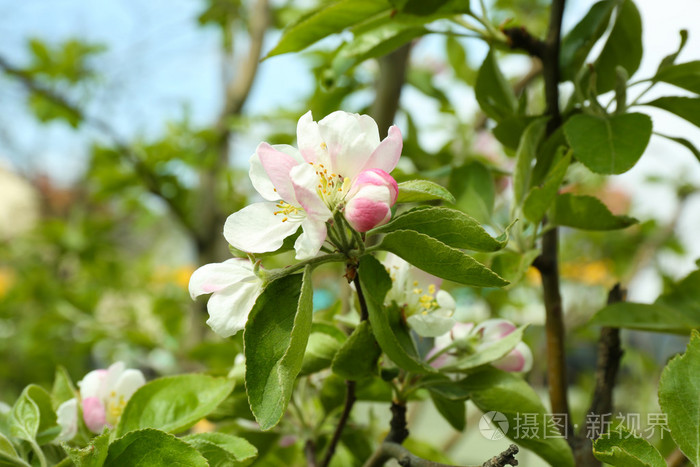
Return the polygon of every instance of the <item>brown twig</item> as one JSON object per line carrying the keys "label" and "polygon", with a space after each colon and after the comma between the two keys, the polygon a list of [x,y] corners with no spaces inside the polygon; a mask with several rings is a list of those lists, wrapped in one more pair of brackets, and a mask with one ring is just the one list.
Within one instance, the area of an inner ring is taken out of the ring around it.
{"label": "brown twig", "polygon": [[[400,444],[392,442],[385,441],[380,446],[373,456],[364,465],[364,467],[378,467],[384,464],[388,460],[392,458],[396,459],[399,465],[403,467],[455,467],[457,466],[427,460],[414,455],[407,449]],[[518,466],[518,461],[514,458],[520,449],[515,445],[510,445],[510,447],[500,454],[484,462],[480,467],[503,467],[507,465],[514,466]]]}
{"label": "brown twig", "polygon": [[690,464],[688,459],[678,447],[677,449],[670,454],[666,460],[667,467],[682,467]]}
{"label": "brown twig", "polygon": [[350,416],[350,414],[356,400],[355,391],[356,382],[351,380],[347,380],[346,383],[347,390],[344,408],[328,447],[325,455],[320,465],[322,467],[327,467],[329,464],[334,454],[338,443]]}
{"label": "brown twig", "polygon": [[307,462],[308,467],[317,467],[317,462],[315,452],[316,448],[315,443],[312,439],[308,439],[305,444],[304,451]]}
{"label": "brown twig", "polygon": [[379,72],[376,84],[376,97],[371,109],[370,113],[378,125],[381,138],[386,136],[389,128],[393,123],[399,103],[402,88],[405,80],[405,76],[411,48],[411,44],[409,43],[380,58],[379,59]]}

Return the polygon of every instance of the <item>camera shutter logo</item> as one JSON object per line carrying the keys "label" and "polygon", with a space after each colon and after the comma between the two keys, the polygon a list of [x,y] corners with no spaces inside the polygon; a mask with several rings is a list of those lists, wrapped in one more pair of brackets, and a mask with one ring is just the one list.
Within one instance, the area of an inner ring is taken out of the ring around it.
{"label": "camera shutter logo", "polygon": [[509,428],[509,424],[507,419],[503,413],[495,411],[490,411],[482,416],[479,422],[479,429],[483,437],[490,440],[498,440],[503,439]]}

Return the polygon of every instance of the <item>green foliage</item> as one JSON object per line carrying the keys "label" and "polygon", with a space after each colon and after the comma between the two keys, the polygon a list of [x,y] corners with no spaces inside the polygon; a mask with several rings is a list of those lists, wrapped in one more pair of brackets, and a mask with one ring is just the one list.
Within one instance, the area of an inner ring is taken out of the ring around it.
{"label": "green foliage", "polygon": [[449,189],[456,197],[456,207],[460,210],[470,215],[483,224],[491,223],[496,195],[496,191],[493,174],[485,165],[477,161],[469,161],[463,165],[452,170],[449,181]]}
{"label": "green foliage", "polygon": [[670,96],[668,97],[662,97],[645,104],[663,109],[676,115],[699,127],[700,127],[700,98]]}
{"label": "green foliage", "polygon": [[567,151],[564,155],[560,152],[556,160],[541,186],[536,186],[531,188],[526,197],[523,204],[523,213],[531,222],[536,223],[540,222],[544,216],[547,210],[555,199],[560,185],[561,185],[571,161],[571,151]]}
{"label": "green foliage", "polygon": [[514,347],[522,340],[525,327],[520,327],[505,337],[473,354],[462,357],[454,362],[441,367],[441,370],[447,372],[471,372],[475,369],[496,361],[504,357],[513,350]]}
{"label": "green foliage", "polygon": [[697,330],[693,330],[685,353],[672,359],[664,369],[659,385],[659,402],[662,409],[667,415],[670,431],[673,438],[687,458],[695,465],[700,465],[700,399],[698,395],[700,391],[700,334]]}
{"label": "green foliage", "polygon": [[412,180],[398,184],[399,188],[397,203],[420,202],[434,200],[442,200],[451,203],[455,203],[455,198],[447,189],[433,182],[426,180]]}
{"label": "green foliage", "polygon": [[478,102],[483,112],[490,117],[498,122],[514,115],[517,107],[517,101],[513,92],[512,88],[506,80],[499,68],[494,55],[494,51],[491,49],[480,68],[476,80],[474,90]]}
{"label": "green foliage", "polygon": [[387,233],[402,230],[410,230],[427,235],[451,247],[463,249],[491,252],[504,248],[508,241],[507,229],[502,235],[496,238],[491,237],[477,221],[466,214],[453,209],[440,207],[418,207],[399,215],[389,223],[373,231],[380,233]]}
{"label": "green foliage", "polygon": [[531,184],[531,178],[533,163],[537,155],[539,146],[544,136],[547,120],[545,119],[538,119],[529,124],[522,136],[516,152],[516,165],[513,177],[513,182],[514,200],[516,205],[520,205],[524,200],[527,194]]}
{"label": "green foliage", "polygon": [[600,117],[584,114],[577,115],[568,120],[564,126],[566,137],[574,152],[574,157],[594,172],[604,174],[619,174],[625,172],[633,167],[642,155],[649,141],[652,130],[652,123],[650,118],[643,114],[633,113],[604,117]]}
{"label": "green foliage", "polygon": [[659,296],[653,304],[643,304],[631,302],[623,302],[609,305],[597,312],[591,320],[591,324],[634,329],[649,331],[687,334],[700,326],[700,271],[696,270],[673,286],[669,291]]}
{"label": "green foliage", "polygon": [[347,380],[356,380],[376,375],[378,373],[377,368],[377,362],[381,354],[381,350],[374,336],[370,323],[367,321],[362,321],[339,350],[333,359],[332,366],[333,372]]}
{"label": "green foliage", "polygon": [[466,403],[462,400],[451,400],[431,391],[430,396],[433,403],[438,411],[449,424],[457,431],[463,431],[466,426]]}
{"label": "green foliage", "polygon": [[243,438],[238,437],[221,433],[211,432],[213,433],[201,433],[189,435],[182,438],[186,442],[197,449],[201,455],[205,457],[210,467],[219,467],[247,465],[256,457],[258,453],[256,448]]}
{"label": "green foliage", "polygon": [[[671,84],[695,93],[700,94],[700,61],[694,61],[685,63],[666,66],[660,69],[653,78],[654,81],[659,81]],[[683,39],[681,49],[685,41]],[[687,38],[687,32],[685,37]]]}
{"label": "green foliage", "polygon": [[593,444],[593,451],[596,458],[601,461],[613,466],[636,467],[665,467],[666,463],[657,449],[644,439],[619,426],[607,433],[602,434]]}
{"label": "green foliage", "polygon": [[233,381],[223,378],[215,378],[207,375],[188,374],[161,378],[150,382],[139,388],[129,400],[115,430],[116,436],[121,436],[131,431],[147,428],[156,428],[166,432],[177,433],[185,430],[214,410],[228,395],[233,388]]}
{"label": "green foliage", "polygon": [[68,457],[76,467],[102,467],[104,464],[109,452],[110,438],[111,433],[107,431],[102,434],[97,436],[92,439],[89,445],[82,449],[76,448],[69,448],[67,451]]}
{"label": "green foliage", "polygon": [[425,234],[409,230],[398,230],[389,233],[382,239],[379,248],[393,253],[419,268],[438,277],[463,284],[481,287],[501,287],[509,283],[467,254]]}
{"label": "green foliage", "polygon": [[130,432],[110,444],[108,454],[103,465],[107,467],[144,467],[148,466],[157,467],[182,466],[205,467],[209,465],[206,459],[193,447],[184,441],[164,432],[153,429],[144,429]]}
{"label": "green foliage", "polygon": [[301,368],[305,349],[311,329],[312,297],[310,267],[307,267],[303,275],[297,274],[278,279],[269,284],[257,300],[249,316],[244,336],[246,363],[246,388],[251,409],[262,430],[268,430],[278,423],[285,411],[291,395],[295,379]]}
{"label": "green foliage", "polygon": [[56,421],[56,415],[52,407],[50,395],[42,388],[36,385],[29,385],[24,390],[12,409],[10,417],[11,429],[12,435],[24,440],[32,442],[36,441],[39,445],[47,443],[56,437],[60,431]]}
{"label": "green foliage", "polygon": [[603,203],[596,198],[584,195],[563,194],[557,195],[556,199],[551,211],[551,220],[554,224],[578,228],[585,230],[612,230],[625,228],[638,222],[637,220],[626,216],[614,216]]}

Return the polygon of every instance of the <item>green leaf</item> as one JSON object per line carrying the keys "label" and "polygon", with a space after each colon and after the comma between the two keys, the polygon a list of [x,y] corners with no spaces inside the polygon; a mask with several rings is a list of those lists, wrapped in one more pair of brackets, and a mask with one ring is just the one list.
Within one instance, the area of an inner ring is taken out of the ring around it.
{"label": "green leaf", "polygon": [[16,402],[10,414],[11,432],[13,436],[29,441],[35,441],[40,445],[47,443],[56,437],[60,432],[60,427],[58,427],[56,420],[56,416],[51,403],[51,397],[44,389],[37,385],[31,384],[25,388],[19,398]]}
{"label": "green leaf", "polygon": [[642,24],[639,12],[632,0],[625,0],[619,8],[614,26],[608,38],[604,47],[594,65],[597,76],[596,81],[597,94],[601,94],[614,89],[616,82],[616,66],[622,66],[631,78],[640,65],[643,52],[642,37]]}
{"label": "green leaf", "polygon": [[642,330],[648,331],[687,334],[694,329],[700,328],[700,269],[692,272],[676,284],[666,293],[658,297],[654,304],[644,304],[629,302],[623,302],[607,306],[596,313],[591,320],[591,324]]}
{"label": "green leaf", "polygon": [[68,447],[67,452],[68,456],[76,467],[102,467],[104,464],[107,457],[110,441],[110,432],[107,431],[102,434],[93,438],[88,446],[81,449],[77,448]]}
{"label": "green leaf", "polygon": [[427,235],[409,230],[399,230],[387,234],[380,243],[379,248],[393,253],[422,270],[436,276],[462,284],[480,287],[501,287],[509,283],[470,256],[459,250],[451,247]]}
{"label": "green leaf", "polygon": [[145,429],[131,432],[114,441],[109,447],[108,454],[103,467],[170,467],[174,466],[201,467],[208,467],[207,460],[193,447],[172,435],[153,429]]}
{"label": "green leaf", "polygon": [[308,13],[285,29],[279,42],[268,54],[266,58],[285,53],[299,51],[327,36],[338,33],[357,24],[361,23],[378,14],[391,8],[390,4],[383,0],[336,0],[321,4],[319,8]]}
{"label": "green leaf", "polygon": [[605,31],[609,22],[615,2],[606,0],[595,3],[586,14],[582,20],[562,39],[560,50],[560,81],[573,80],[586,59],[594,44],[598,41]]}
{"label": "green leaf", "polygon": [[[571,450],[566,441],[559,433],[556,427],[546,423],[546,410],[535,391],[521,377],[488,366],[479,372],[469,376],[459,383],[464,389],[469,391],[472,402],[484,413],[496,411],[504,415],[508,423],[508,431],[504,434],[522,446],[531,450],[548,462],[553,466],[562,467],[574,467],[574,460]],[[536,414],[536,423],[533,428],[536,432],[535,436],[526,436],[516,428],[522,423],[523,414]],[[497,423],[496,427],[505,426]]]}
{"label": "green leaf", "polygon": [[257,300],[249,316],[244,335],[244,347],[246,359],[246,389],[251,409],[262,430],[268,430],[275,426],[284,414],[292,392],[294,382],[301,368],[305,350],[312,326],[312,302],[311,269],[308,265],[303,275],[297,274],[284,277],[271,282]]}
{"label": "green leaf", "polygon": [[430,391],[430,396],[437,410],[448,423],[456,430],[462,432],[466,426],[466,404],[464,400],[452,400],[444,397],[436,392]]}
{"label": "green leaf", "polygon": [[636,436],[620,426],[618,426],[613,431],[603,434],[593,442],[593,452],[595,457],[599,460],[613,466],[634,467],[666,467],[666,462],[657,449],[644,439]]}
{"label": "green leaf", "polygon": [[700,151],[695,145],[685,138],[666,135],[659,133],[654,133],[657,135],[675,142],[682,145],[688,149],[698,160],[700,163]]}
{"label": "green leaf", "polygon": [[405,335],[395,333],[390,320],[390,314],[383,304],[387,293],[392,285],[390,277],[383,266],[372,255],[365,255],[360,260],[358,272],[368,311],[372,331],[381,348],[396,365],[409,372],[421,374],[436,373],[435,369],[428,365],[421,359],[413,345],[408,345]]}
{"label": "green leaf", "polygon": [[186,374],[181,375],[159,378],[152,381],[139,388],[129,400],[116,428],[116,436],[121,436],[131,431],[147,428],[156,428],[166,432],[177,433],[185,430],[210,413],[226,398],[233,388],[234,381],[226,378],[218,378],[201,374]]}
{"label": "green leaf", "polygon": [[517,329],[502,339],[482,349],[478,352],[461,358],[453,363],[441,367],[441,371],[448,372],[466,372],[471,371],[476,368],[496,361],[504,357],[513,350],[518,343],[522,341],[523,335],[526,325]]}
{"label": "green leaf", "polygon": [[65,368],[59,365],[56,370],[51,396],[52,406],[55,411],[63,402],[64,402],[76,397],[77,391]]}
{"label": "green leaf", "polygon": [[453,36],[449,35],[446,38],[446,54],[449,62],[454,71],[456,77],[468,85],[473,86],[475,82],[476,72],[469,66],[465,49],[459,41],[458,39]]}
{"label": "green leaf", "polygon": [[564,130],[566,137],[574,152],[574,157],[581,162],[592,171],[601,174],[620,174],[632,168],[642,155],[649,141],[652,130],[652,123],[650,118],[646,115],[638,113],[632,113],[612,116],[606,118],[585,114],[574,115],[564,124]]}
{"label": "green leaf", "polygon": [[477,221],[468,215],[453,209],[442,207],[422,207],[405,212],[388,223],[374,231],[378,233],[386,233],[401,230],[410,230],[425,234],[442,242],[449,246],[456,248],[490,252],[501,250],[508,242],[507,230],[497,238],[492,238]]}
{"label": "green leaf", "polygon": [[531,123],[540,117],[528,116],[514,116],[502,120],[493,130],[494,137],[502,144],[508,148],[515,150],[518,148],[523,134],[526,129]]}
{"label": "green leaf", "polygon": [[661,408],[667,415],[670,432],[673,439],[688,459],[696,466],[700,465],[700,334],[697,330],[693,330],[685,354],[674,357],[667,365],[662,373],[659,385],[659,401]]}
{"label": "green leaf", "polygon": [[523,205],[523,212],[530,221],[536,224],[540,222],[544,216],[547,210],[554,200],[560,187],[571,161],[571,150],[562,155],[566,148],[562,147],[556,162],[550,171],[541,187],[533,187],[527,195]]}
{"label": "green leaf", "polygon": [[341,347],[342,343],[333,336],[323,332],[317,332],[312,329],[312,331],[309,337],[304,356],[301,369],[298,375],[302,376],[315,373],[331,366],[333,359],[337,352]]}
{"label": "green leaf", "polygon": [[636,219],[626,216],[617,216],[612,214],[609,210],[601,201],[594,197],[585,195],[575,195],[568,193],[557,195],[553,206],[550,212],[550,220],[553,224],[558,225],[572,227],[584,230],[612,230],[625,228],[636,223]]}
{"label": "green leaf", "polygon": [[521,205],[530,187],[533,164],[537,154],[539,145],[545,133],[547,119],[539,119],[532,122],[526,129],[522,137],[516,153],[516,164],[513,179],[513,187],[515,202],[516,205]]}
{"label": "green leaf", "polygon": [[13,445],[11,441],[4,435],[0,432],[0,466],[21,466],[25,467],[29,466],[18,454]]}
{"label": "green leaf", "polygon": [[469,0],[432,0],[428,2],[424,0],[390,0],[393,6],[399,11],[403,13],[417,16],[448,15],[466,13],[470,13]]}
{"label": "green leaf", "polygon": [[493,50],[490,50],[478,72],[474,89],[477,100],[483,112],[490,117],[498,122],[514,115],[517,108],[517,101],[512,88],[503,75],[500,70],[495,59]]}
{"label": "green leaf", "polygon": [[210,467],[221,467],[247,465],[247,461],[254,459],[258,453],[257,449],[246,440],[242,438],[222,433],[213,432],[209,433],[199,433],[186,436],[181,439],[195,448],[207,459]]}
{"label": "green leaf", "polygon": [[377,368],[377,362],[381,354],[381,350],[374,336],[370,323],[363,320],[353,332],[337,353],[332,363],[332,371],[347,380],[356,380],[375,375],[378,373]]}
{"label": "green leaf", "polygon": [[650,102],[643,104],[646,105],[657,107],[672,113],[688,121],[696,126],[700,127],[700,98],[673,96],[662,97]]}
{"label": "green leaf", "polygon": [[685,46],[688,39],[688,31],[684,29],[679,31],[680,38],[681,38],[679,46],[677,50],[673,53],[668,55],[661,61],[657,70],[657,74],[667,67],[673,65],[677,57]]}
{"label": "green leaf", "polygon": [[534,260],[540,253],[538,250],[531,250],[521,253],[510,250],[504,250],[494,255],[490,266],[492,270],[511,283],[515,284],[520,281]]}
{"label": "green leaf", "polygon": [[700,95],[700,60],[668,66],[659,70],[653,78],[653,81],[660,81],[671,84],[695,93]]}
{"label": "green leaf", "polygon": [[452,203],[456,202],[454,196],[445,188],[433,182],[426,180],[411,180],[398,184],[399,191],[397,203],[420,202],[434,200],[443,200]]}
{"label": "green leaf", "polygon": [[456,207],[460,210],[470,215],[482,223],[489,223],[491,221],[495,199],[495,193],[496,189],[492,172],[482,163],[475,161],[470,161],[459,167],[453,169],[450,175],[448,189],[457,197]]}

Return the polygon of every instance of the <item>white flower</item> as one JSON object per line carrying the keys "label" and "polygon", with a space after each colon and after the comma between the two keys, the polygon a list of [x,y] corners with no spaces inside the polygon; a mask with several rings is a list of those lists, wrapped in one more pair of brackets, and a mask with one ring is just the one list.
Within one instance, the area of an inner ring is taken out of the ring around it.
{"label": "white flower", "polygon": [[230,259],[222,263],[214,263],[205,265],[197,269],[191,276],[189,286],[190,295],[193,299],[202,294],[212,294],[207,304],[209,316],[207,323],[216,333],[223,337],[228,337],[233,335],[244,328],[249,314],[256,300],[263,290],[263,282],[254,272],[252,262],[242,259]]}
{"label": "white flower", "polygon": [[383,263],[392,278],[392,286],[385,299],[387,306],[393,302],[402,308],[408,324],[415,332],[424,337],[435,337],[444,334],[450,330],[455,323],[453,316],[456,306],[455,300],[447,291],[439,290],[441,283],[441,279],[431,275],[411,265],[396,255],[388,254]]}
{"label": "white flower", "polygon": [[[368,218],[384,222],[389,220],[388,207],[395,203],[398,187],[389,173],[396,165],[401,154],[402,140],[400,131],[394,126],[390,128],[387,138],[380,142],[377,124],[369,116],[337,111],[318,122],[314,122],[310,111],[300,118],[297,128],[298,150],[288,145],[272,145],[261,143],[250,160],[250,177],[254,187],[267,202],[255,203],[229,216],[224,227],[224,235],[229,243],[240,250],[252,253],[270,252],[280,248],[285,238],[295,233],[301,225],[302,231],[295,244],[296,259],[307,259],[316,255],[325,241],[327,232],[326,222],[332,218],[334,212],[349,207],[350,224],[359,229],[374,224]],[[352,198],[357,195],[373,203],[352,203]],[[375,173],[360,179],[360,174],[371,169]],[[372,186],[372,190],[363,190],[362,180]],[[354,222],[361,217],[363,222]]]}
{"label": "white flower", "polygon": [[[78,384],[83,417],[86,426],[94,433],[99,433],[106,427],[113,427],[117,424],[126,404],[136,390],[145,384],[145,379],[141,371],[134,369],[126,369],[124,362],[116,362],[107,369],[100,369],[89,372]],[[57,422],[61,428],[61,432],[55,441],[68,441],[74,437],[78,429],[78,400],[74,398],[61,404],[57,410]]]}

